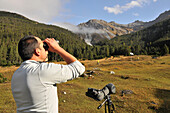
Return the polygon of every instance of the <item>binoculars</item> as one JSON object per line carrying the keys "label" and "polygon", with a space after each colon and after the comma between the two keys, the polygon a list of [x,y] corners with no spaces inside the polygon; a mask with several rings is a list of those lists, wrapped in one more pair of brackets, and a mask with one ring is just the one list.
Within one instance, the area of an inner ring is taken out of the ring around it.
{"label": "binoculars", "polygon": [[[43,46],[46,51],[50,48],[49,47],[47,43],[45,42],[43,42]],[[58,39],[57,41],[56,39],[57,43],[59,43]]]}

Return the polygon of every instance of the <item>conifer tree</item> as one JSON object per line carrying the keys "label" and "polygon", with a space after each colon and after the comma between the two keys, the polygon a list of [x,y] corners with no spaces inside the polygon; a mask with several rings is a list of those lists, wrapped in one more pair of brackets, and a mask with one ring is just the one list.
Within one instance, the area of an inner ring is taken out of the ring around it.
{"label": "conifer tree", "polygon": [[105,48],[106,55],[105,53],[106,57],[108,57],[110,56],[109,48],[107,45]]}
{"label": "conifer tree", "polygon": [[113,56],[115,51],[115,48],[112,46],[110,46],[110,55]]}
{"label": "conifer tree", "polygon": [[169,49],[167,45],[165,43],[164,46],[162,50],[162,55],[166,55],[169,54]]}

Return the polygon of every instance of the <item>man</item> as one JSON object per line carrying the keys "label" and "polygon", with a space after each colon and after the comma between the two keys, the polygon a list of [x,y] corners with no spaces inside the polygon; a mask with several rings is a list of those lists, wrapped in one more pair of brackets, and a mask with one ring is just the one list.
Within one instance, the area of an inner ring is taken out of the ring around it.
{"label": "man", "polygon": [[[23,38],[19,42],[18,46],[18,50],[19,54],[23,60],[24,61],[21,65],[20,68],[17,69],[13,75],[11,83],[12,92],[17,106],[17,113],[23,113],[27,112],[32,113],[58,113],[58,100],[56,83],[62,83],[77,77],[82,74],[85,70],[85,67],[73,56],[60,47],[56,40],[52,38],[48,38],[43,41],[39,38],[34,36],[27,36]],[[47,57],[48,52],[49,51],[54,52],[58,54],[66,61],[67,65],[63,65],[51,63],[45,63],[43,62]],[[47,43],[49,47],[48,51],[47,50],[45,50],[43,46],[43,42]]]}

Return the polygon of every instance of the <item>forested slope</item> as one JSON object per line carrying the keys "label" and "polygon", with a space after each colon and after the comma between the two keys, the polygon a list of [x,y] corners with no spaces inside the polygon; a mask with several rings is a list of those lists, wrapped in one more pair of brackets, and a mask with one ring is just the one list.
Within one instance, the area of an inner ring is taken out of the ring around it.
{"label": "forested slope", "polygon": [[141,54],[158,55],[162,55],[166,54],[167,48],[169,51],[170,45],[170,19],[163,21],[153,25],[152,26],[137,32],[125,35],[119,36],[116,37],[111,40],[106,40],[98,43],[97,45],[103,46],[104,45],[108,45],[113,46],[118,48],[116,54],[121,54],[122,50],[124,50],[123,52],[125,53],[124,51],[131,51],[135,53],[136,54]]}
{"label": "forested slope", "polygon": [[[18,54],[18,48],[17,48],[19,40],[23,37],[27,35],[34,35],[40,37],[42,40],[48,37],[52,37],[60,41],[60,45],[67,51],[75,56],[76,58],[81,59],[96,59],[113,56],[116,55],[129,55],[130,52],[134,52],[136,54],[162,55],[168,54],[169,53],[170,43],[170,19],[156,24],[146,29],[130,34],[116,37],[110,40],[104,40],[93,46],[90,46],[85,43],[79,36],[65,29],[52,25],[48,25],[36,22],[25,17],[24,16],[13,13],[8,12],[0,11],[0,65],[4,66],[11,65],[20,64],[22,61]],[[61,61],[62,59],[58,54],[54,53],[50,53],[49,56],[49,60],[52,61]]]}
{"label": "forested slope", "polygon": [[[13,13],[5,12],[1,11],[0,14],[0,65],[6,65],[17,64],[22,62],[18,54],[18,50],[17,46],[20,39],[26,35],[34,35],[40,37],[42,40],[48,37],[53,37],[58,40],[60,41],[60,45],[68,51],[73,54],[76,48],[77,49],[81,49],[86,48],[86,43],[81,40],[77,35],[65,29],[60,28],[56,26],[51,25],[47,25],[36,22],[28,19],[20,15]],[[58,55],[50,53],[49,58],[51,60],[57,60],[55,59],[61,60],[61,59]]]}

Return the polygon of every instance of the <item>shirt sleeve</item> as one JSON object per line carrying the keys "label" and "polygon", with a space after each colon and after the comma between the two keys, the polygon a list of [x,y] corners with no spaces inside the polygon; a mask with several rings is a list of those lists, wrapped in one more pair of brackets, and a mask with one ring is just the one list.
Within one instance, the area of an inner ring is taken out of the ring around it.
{"label": "shirt sleeve", "polygon": [[85,69],[85,67],[78,61],[76,61],[67,65],[57,64],[52,63],[46,64],[48,63],[42,63],[40,67],[39,77],[40,77],[41,82],[45,83],[46,84],[53,84],[57,83],[66,82],[67,80],[71,80],[78,77],[82,74],[84,73]]}

